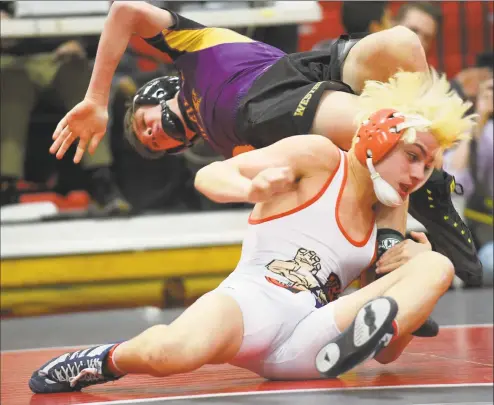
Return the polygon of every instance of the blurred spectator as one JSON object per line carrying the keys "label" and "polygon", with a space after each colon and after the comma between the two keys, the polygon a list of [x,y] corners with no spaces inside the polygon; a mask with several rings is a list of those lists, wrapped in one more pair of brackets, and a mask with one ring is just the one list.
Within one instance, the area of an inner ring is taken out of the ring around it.
{"label": "blurred spectator", "polygon": [[479,116],[479,125],[474,131],[472,139],[463,141],[453,150],[446,154],[444,160],[445,167],[463,187],[466,200],[465,216],[479,249],[479,257],[484,267],[484,284],[492,285],[493,277],[493,257],[494,253],[493,236],[493,207],[492,203],[494,184],[493,176],[494,167],[493,163],[494,157],[493,106],[493,77],[481,83],[475,107],[476,112]]}
{"label": "blurred spectator", "polygon": [[[401,6],[393,20],[394,25],[401,25],[408,28],[417,34],[421,42],[427,56],[428,55],[436,39],[437,34],[442,25],[443,15],[440,7],[430,2],[421,1],[419,2],[408,2]],[[465,69],[457,74],[451,81],[452,88],[465,100],[469,100],[474,102],[477,95],[480,83],[491,76],[492,59],[486,66],[486,55],[483,55],[482,64]],[[473,109],[468,113],[473,113]]]}
{"label": "blurred spectator", "polygon": [[[417,34],[427,56],[430,51],[436,39],[437,34],[442,24],[443,17],[442,12],[440,7],[430,2],[421,1],[406,3],[400,7],[394,19],[394,24],[405,26]],[[492,56],[489,63],[489,59],[487,54],[483,54],[475,67],[467,68],[460,72],[451,80],[451,84],[454,90],[457,91],[462,98],[474,102],[477,95],[480,83],[491,76],[492,62]],[[472,114],[473,108],[470,112]]]}
{"label": "blurred spectator", "polygon": [[455,77],[451,82],[452,86],[464,99],[469,100],[474,104],[477,97],[481,83],[492,77],[493,59],[493,51],[487,52],[478,55],[476,66],[465,69],[459,73]]}
{"label": "blurred spectator", "polygon": [[[468,68],[460,72],[451,82],[451,86],[463,99],[472,101],[476,107],[472,107],[468,114],[475,112],[481,116],[480,123],[471,140],[463,141],[453,150],[446,153],[444,161],[444,169],[454,176],[457,182],[463,187],[466,206],[465,215],[467,219],[467,223],[474,236],[476,245],[479,250],[479,256],[484,268],[484,284],[492,286],[493,262],[492,226],[493,164],[492,100],[492,79],[488,81],[492,76],[492,58],[485,54],[478,59],[477,66]],[[394,19],[395,25],[405,26],[417,34],[427,55],[433,46],[437,33],[441,26],[443,17],[440,7],[428,2],[409,2],[400,7]],[[483,94],[478,94],[482,82],[484,87]]]}
{"label": "blurred spectator", "polygon": [[[358,34],[361,35],[378,32],[392,27],[391,13],[389,9],[387,1],[343,1],[341,8],[341,21],[346,33],[352,35]],[[336,38],[332,38],[320,42],[313,46],[313,50],[329,49]]]}
{"label": "blurred spectator", "polygon": [[281,50],[288,54],[297,52],[299,43],[298,36],[298,24],[286,24],[282,25],[256,27],[254,29],[236,30],[239,32],[257,41],[264,42]]}
{"label": "blurred spectator", "polygon": [[392,24],[391,21],[391,13],[388,7],[388,1],[346,1],[342,3],[341,14],[342,24],[348,34],[366,33],[375,33],[390,28]]}
{"label": "blurred spectator", "polygon": [[417,34],[427,55],[431,48],[436,38],[437,33],[441,25],[443,16],[440,7],[437,6],[429,2],[419,1],[421,2],[412,2],[406,3],[400,7],[396,15],[393,20],[394,24],[404,26]]}
{"label": "blurred spectator", "polygon": [[[20,192],[18,186],[24,177],[24,163],[28,139],[28,132],[31,116],[38,105],[42,104],[45,111],[47,107],[56,112],[69,110],[84,97],[89,81],[91,72],[84,45],[79,39],[61,40],[42,38],[32,40],[26,39],[20,40],[2,39],[1,48],[1,119],[0,124],[1,146],[1,159],[2,205],[17,202]],[[95,154],[86,156],[83,165],[88,191],[99,211],[104,213],[127,212],[132,208],[122,195],[114,180],[111,168],[112,158],[108,141],[104,141]],[[1,2],[1,19],[12,18],[14,2]],[[49,151],[40,151],[47,154]]]}

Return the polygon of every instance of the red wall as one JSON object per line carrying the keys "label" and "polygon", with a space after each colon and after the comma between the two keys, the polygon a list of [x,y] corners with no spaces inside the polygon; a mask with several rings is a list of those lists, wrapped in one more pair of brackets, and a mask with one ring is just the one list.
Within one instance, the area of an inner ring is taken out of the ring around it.
{"label": "red wall", "polygon": [[[443,27],[429,56],[429,61],[431,65],[439,69],[439,63],[442,54],[442,68],[451,78],[464,67],[474,64],[476,54],[483,51],[492,49],[492,21],[488,22],[494,11],[494,2],[468,1],[463,2],[451,1],[435,2],[441,6],[443,14]],[[317,23],[305,24],[300,29],[299,47],[301,51],[310,50],[312,46],[321,40],[338,37],[343,31],[340,20],[340,13],[341,1],[331,2],[320,1],[323,11],[323,20]],[[466,55],[462,59],[461,42],[461,27],[463,23],[466,35]],[[394,1],[389,3],[393,14],[405,2],[401,1]],[[485,31],[486,26],[490,29],[488,43],[484,43]],[[486,16],[483,12],[485,8],[489,9]],[[439,52],[442,44],[443,52]]]}

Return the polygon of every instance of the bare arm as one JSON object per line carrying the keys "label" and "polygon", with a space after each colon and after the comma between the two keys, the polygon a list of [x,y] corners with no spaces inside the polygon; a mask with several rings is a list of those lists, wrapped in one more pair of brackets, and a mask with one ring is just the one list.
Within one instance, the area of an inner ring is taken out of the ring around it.
{"label": "bare arm", "polygon": [[112,79],[116,69],[132,35],[136,34],[144,38],[150,38],[156,35],[161,31],[172,26],[174,21],[171,13],[141,1],[114,1],[104,25],[98,48],[93,71],[86,97],[101,105],[107,106]]}
{"label": "bare arm", "polygon": [[319,102],[314,118],[311,130],[311,133],[319,134],[327,137],[340,148],[348,151],[351,147],[354,135],[358,128],[355,118],[360,108],[358,101],[358,96],[340,91],[330,91],[326,90],[323,94]]}
{"label": "bare arm", "polygon": [[339,160],[339,152],[336,146],[330,141],[318,135],[302,135],[287,138],[267,147],[245,153],[224,161],[212,163],[198,171],[195,180],[196,189],[212,200],[220,203],[235,202],[242,202],[257,203],[256,198],[253,194],[253,182],[259,181],[258,175],[266,172],[269,181],[269,174],[273,174],[273,181],[280,181],[282,187],[292,179],[292,182],[321,170],[334,170]]}

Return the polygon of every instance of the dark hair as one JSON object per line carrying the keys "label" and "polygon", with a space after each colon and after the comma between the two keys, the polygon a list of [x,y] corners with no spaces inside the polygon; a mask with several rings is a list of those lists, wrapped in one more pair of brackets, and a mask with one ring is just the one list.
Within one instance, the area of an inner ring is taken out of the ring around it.
{"label": "dark hair", "polygon": [[372,21],[381,22],[387,7],[387,1],[343,1],[341,9],[341,18],[342,24],[348,34],[363,33],[368,32]]}
{"label": "dark hair", "polygon": [[148,159],[156,159],[160,158],[166,154],[166,151],[155,151],[151,150],[141,143],[137,137],[132,125],[134,117],[132,103],[128,107],[124,117],[124,137],[137,153],[142,157]]}
{"label": "dark hair", "polygon": [[395,20],[398,24],[403,21],[408,11],[415,9],[427,14],[434,19],[437,25],[441,25],[443,16],[442,12],[440,7],[429,2],[423,1],[418,1],[416,2],[409,2],[402,5],[399,9],[396,15]]}
{"label": "dark hair", "polygon": [[494,53],[491,51],[487,51],[476,55],[476,67],[484,68],[488,68],[492,70],[493,70],[494,60]]}

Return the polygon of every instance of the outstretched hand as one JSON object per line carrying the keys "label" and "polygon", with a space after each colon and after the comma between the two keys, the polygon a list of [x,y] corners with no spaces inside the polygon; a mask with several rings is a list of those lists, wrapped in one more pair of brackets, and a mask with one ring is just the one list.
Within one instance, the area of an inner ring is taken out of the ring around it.
{"label": "outstretched hand", "polygon": [[85,99],[67,113],[57,126],[52,137],[54,141],[50,148],[50,153],[56,154],[57,159],[61,159],[65,154],[75,140],[78,139],[77,149],[74,158],[76,164],[80,162],[87,148],[90,154],[93,154],[105,134],[108,120],[108,113],[106,107],[102,106],[91,100]]}
{"label": "outstretched hand", "polygon": [[413,239],[407,239],[395,245],[385,252],[377,262],[376,265],[376,274],[384,274],[394,270],[406,263],[412,258],[422,252],[432,250],[431,245],[426,235],[421,232],[410,232]]}

